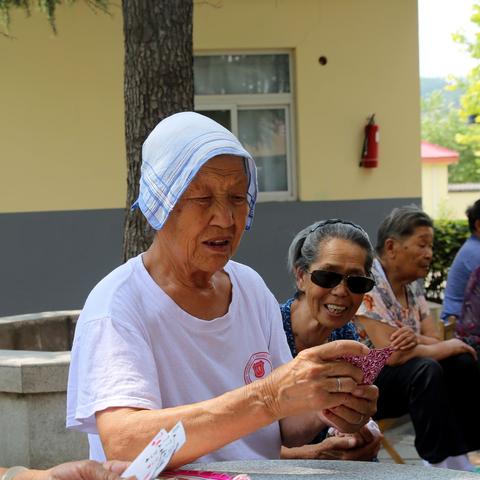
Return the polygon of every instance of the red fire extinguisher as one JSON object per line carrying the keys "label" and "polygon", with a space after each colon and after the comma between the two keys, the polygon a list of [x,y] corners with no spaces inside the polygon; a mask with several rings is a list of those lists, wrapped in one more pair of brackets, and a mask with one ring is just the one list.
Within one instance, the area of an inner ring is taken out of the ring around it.
{"label": "red fire extinguisher", "polygon": [[367,125],[365,127],[365,133],[361,157],[360,166],[367,168],[374,168],[378,166],[378,155],[379,133],[379,126],[375,122],[375,114],[372,114],[369,118]]}

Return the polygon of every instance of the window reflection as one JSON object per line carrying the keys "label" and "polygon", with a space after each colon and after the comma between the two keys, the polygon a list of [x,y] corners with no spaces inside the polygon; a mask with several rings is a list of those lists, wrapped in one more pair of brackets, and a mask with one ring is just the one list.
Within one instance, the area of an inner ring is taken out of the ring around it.
{"label": "window reflection", "polygon": [[194,56],[194,71],[195,95],[237,94],[257,94],[290,93],[289,68],[289,54],[273,54],[271,55],[206,55]]}

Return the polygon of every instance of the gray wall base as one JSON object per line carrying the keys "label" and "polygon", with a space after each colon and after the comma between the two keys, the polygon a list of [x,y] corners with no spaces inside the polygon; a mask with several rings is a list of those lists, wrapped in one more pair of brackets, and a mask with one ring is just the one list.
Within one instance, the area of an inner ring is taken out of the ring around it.
{"label": "gray wall base", "polygon": [[[0,214],[0,316],[55,310],[65,310],[81,308],[91,288],[104,276],[121,262],[121,251],[123,220],[123,209]],[[245,233],[235,259],[249,265],[257,270],[280,301],[286,299],[293,291],[292,283],[287,274],[285,265],[288,246],[295,233],[305,226],[319,219],[337,217],[354,221],[363,226],[374,241],[378,224],[393,207],[412,203],[421,204],[420,198],[393,198],[375,200],[304,202],[270,202],[258,204],[252,230]]]}

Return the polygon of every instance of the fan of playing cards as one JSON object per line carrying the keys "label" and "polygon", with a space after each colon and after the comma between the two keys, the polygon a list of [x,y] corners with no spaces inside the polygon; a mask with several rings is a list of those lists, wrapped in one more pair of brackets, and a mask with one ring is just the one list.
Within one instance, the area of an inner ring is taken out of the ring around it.
{"label": "fan of playing cards", "polygon": [[367,355],[363,356],[348,355],[340,358],[362,369],[363,370],[363,384],[372,384],[390,356],[394,351],[394,347],[390,346],[382,349],[371,349]]}
{"label": "fan of playing cards", "polygon": [[163,428],[122,474],[123,479],[134,475],[139,480],[150,480],[157,478],[168,480],[250,480],[250,476],[243,474],[237,475],[233,477],[226,473],[218,472],[187,470],[182,470],[166,471],[161,474],[173,455],[177,451],[182,447],[186,440],[184,428],[182,422],[178,422],[171,431],[167,433]]}
{"label": "fan of playing cards", "polygon": [[167,433],[164,429],[159,432],[123,473],[122,477],[126,478],[134,475],[138,480],[150,480],[157,477],[158,475],[167,465],[174,453],[182,447],[185,442],[185,432],[182,423],[178,422],[171,431]]}

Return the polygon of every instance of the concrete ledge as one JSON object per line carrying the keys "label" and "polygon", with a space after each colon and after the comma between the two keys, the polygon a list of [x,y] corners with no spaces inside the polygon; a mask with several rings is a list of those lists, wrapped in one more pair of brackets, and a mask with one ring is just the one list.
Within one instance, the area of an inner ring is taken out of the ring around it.
{"label": "concrete ledge", "polygon": [[54,319],[59,319],[67,317],[78,317],[81,311],[82,310],[62,310],[64,311],[59,311],[43,312],[26,314],[6,316],[0,317],[0,325],[2,324],[31,321],[36,322],[43,320]]}
{"label": "concrete ledge", "polygon": [[13,393],[34,393],[65,392],[68,376],[68,372],[70,361],[70,352],[47,352],[31,351],[9,350],[0,350],[0,392]]}
{"label": "concrete ledge", "polygon": [[66,351],[71,349],[76,324],[80,311],[78,310],[67,310],[69,311],[45,312],[4,317],[0,318],[0,349],[17,350],[29,350],[55,352],[56,351]]}
{"label": "concrete ledge", "polygon": [[75,310],[13,316],[0,318],[0,465],[23,465],[33,468],[47,468],[59,463],[88,457],[88,445],[86,435],[75,431],[70,431],[65,429],[66,392],[70,359],[70,348],[79,311]]}

